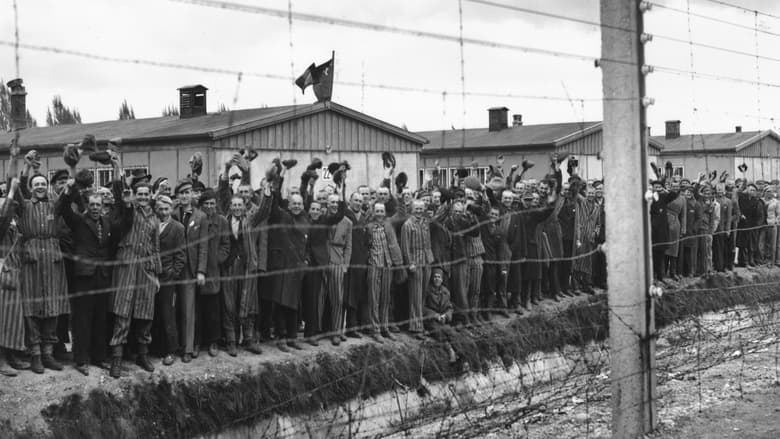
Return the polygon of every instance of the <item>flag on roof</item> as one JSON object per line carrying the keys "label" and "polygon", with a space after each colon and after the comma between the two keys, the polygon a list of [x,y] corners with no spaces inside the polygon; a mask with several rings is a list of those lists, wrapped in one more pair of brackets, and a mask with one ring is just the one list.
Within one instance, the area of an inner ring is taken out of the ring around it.
{"label": "flag on roof", "polygon": [[334,58],[318,66],[314,62],[305,70],[303,74],[296,79],[295,84],[300,87],[303,93],[308,86],[312,85],[318,101],[323,101],[330,100],[332,93],[333,78],[334,74],[333,72]]}

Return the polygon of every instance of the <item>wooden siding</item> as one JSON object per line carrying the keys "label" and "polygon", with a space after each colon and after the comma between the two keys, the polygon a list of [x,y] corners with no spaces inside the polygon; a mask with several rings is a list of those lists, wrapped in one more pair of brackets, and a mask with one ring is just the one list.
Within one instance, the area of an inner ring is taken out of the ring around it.
{"label": "wooden siding", "polygon": [[374,127],[330,111],[326,111],[273,125],[226,137],[215,142],[215,147],[220,148],[236,149],[250,146],[258,150],[315,151],[324,151],[329,144],[333,152],[376,152],[391,151],[395,153],[417,153],[421,145]]}
{"label": "wooden siding", "polygon": [[748,146],[737,153],[738,157],[776,158],[780,158],[780,144],[777,140],[770,136],[768,136]]}
{"label": "wooden siding", "polygon": [[600,129],[590,134],[570,142],[559,145],[556,149],[557,152],[568,152],[576,156],[583,155],[596,155],[601,151],[603,139],[602,130]]}

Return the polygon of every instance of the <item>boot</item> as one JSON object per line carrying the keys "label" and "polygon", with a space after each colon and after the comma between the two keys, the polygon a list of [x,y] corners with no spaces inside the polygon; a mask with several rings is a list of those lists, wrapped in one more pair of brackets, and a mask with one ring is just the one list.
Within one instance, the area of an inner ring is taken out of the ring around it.
{"label": "boot", "polygon": [[44,372],[44,367],[42,363],[41,355],[34,355],[32,356],[31,357],[31,365],[30,367],[31,371],[37,374],[43,374]]}
{"label": "boot", "polygon": [[53,353],[53,345],[43,345],[42,348],[43,352],[41,356],[41,361],[44,367],[48,369],[59,371],[63,370],[63,366],[54,358]]}
{"label": "boot", "polygon": [[17,370],[26,370],[30,368],[30,363],[22,360],[17,356],[15,352],[9,349],[10,350],[6,350],[6,355],[7,361],[10,367]]}
{"label": "boot", "polygon": [[148,358],[148,345],[142,344],[138,344],[138,353],[136,359],[136,364],[140,367],[146,371],[151,373],[155,370],[153,366]]}
{"label": "boot", "polygon": [[116,379],[121,378],[122,363],[122,359],[121,355],[119,356],[113,356],[111,361],[110,372],[110,376]]}
{"label": "boot", "polygon": [[6,362],[4,357],[2,355],[2,350],[0,350],[0,375],[11,377],[14,377],[18,375],[18,373],[16,369],[10,367]]}
{"label": "boot", "polygon": [[236,357],[238,352],[237,351],[236,343],[234,342],[228,342],[227,351],[228,354],[233,357]]}

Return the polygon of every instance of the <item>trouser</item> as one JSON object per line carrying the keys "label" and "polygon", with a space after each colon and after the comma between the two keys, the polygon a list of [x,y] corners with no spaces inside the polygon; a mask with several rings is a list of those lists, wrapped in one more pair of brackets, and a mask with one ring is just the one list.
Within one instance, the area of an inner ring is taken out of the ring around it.
{"label": "trouser", "polygon": [[[548,296],[552,298],[556,297],[560,293],[559,274],[560,266],[558,261],[550,261],[548,266],[542,266],[542,286]],[[661,268],[663,271],[663,260],[662,258]],[[663,252],[661,252],[662,256]]]}
{"label": "trouser", "polygon": [[449,324],[434,320],[430,320],[425,322],[425,328],[429,335],[435,340],[440,343],[446,343],[451,341],[456,337],[456,333],[454,329]]}
{"label": "trouser", "polygon": [[414,272],[410,272],[408,281],[409,291],[408,289],[409,299],[409,332],[421,332],[424,330],[423,321],[423,304],[425,291],[430,281],[431,272],[430,267],[426,266],[417,266]]}
{"label": "trouser", "polygon": [[298,310],[284,306],[274,302],[273,320],[274,318],[276,329],[279,335],[279,339],[284,337],[290,340],[294,340],[297,338],[299,319],[298,314]]}
{"label": "trouser", "polygon": [[712,243],[713,235],[706,235],[698,238],[699,240],[699,250],[698,265],[700,274],[706,274],[712,270]]}
{"label": "trouser", "polygon": [[397,283],[393,282],[393,276],[391,276],[391,281],[389,310],[389,314],[391,321],[394,325],[401,324],[406,321],[409,317],[408,311],[409,307],[408,284],[408,276],[405,281]]}
{"label": "trouser", "polygon": [[371,265],[368,269],[368,303],[371,331],[375,333],[387,331],[389,322],[390,292],[390,285],[392,278],[392,271],[386,267],[380,267]]}
{"label": "trouser", "polygon": [[765,243],[767,232],[767,226],[765,225],[757,230],[757,243],[754,256],[755,262],[760,263],[764,263],[769,255],[766,252]]}
{"label": "trouser", "polygon": [[[558,262],[559,266],[559,283],[562,290],[567,291],[573,288],[571,281],[572,279],[572,269],[573,261],[570,259],[564,259]],[[571,258],[573,255],[573,250],[574,242],[570,240],[563,240],[563,254],[564,258]]]}
{"label": "trouser", "polygon": [[24,316],[25,326],[25,339],[31,355],[51,354],[53,351],[53,345],[57,343],[58,339],[56,334],[57,324],[57,317],[44,317]]}
{"label": "trouser", "polygon": [[338,265],[330,265],[326,272],[325,280],[326,304],[325,310],[326,323],[323,327],[324,330],[334,332],[334,335],[342,333],[344,325],[344,299],[345,279],[344,266]]}
{"label": "trouser", "polygon": [[469,304],[469,270],[466,262],[460,262],[451,266],[453,275],[451,285],[452,300],[454,308],[453,322],[469,321],[469,316],[468,312]]}
{"label": "trouser", "polygon": [[[134,319],[134,318],[115,315],[115,321],[112,338],[110,345],[113,347],[121,346],[127,343],[131,325],[131,323],[134,325],[135,339],[137,341],[139,353],[146,353],[151,340],[151,334],[152,320],[142,319]],[[116,356],[117,351],[115,348],[112,355]],[[121,348],[119,352],[121,356]]]}
{"label": "trouser", "polygon": [[724,259],[725,233],[721,231],[713,235],[712,248],[712,253],[713,269],[717,271],[723,271],[725,267]]}
{"label": "trouser", "polygon": [[682,276],[694,276],[697,272],[697,267],[696,260],[698,252],[698,246],[699,242],[698,238],[690,237],[686,237],[681,240],[678,262],[678,274]]}
{"label": "trouser", "polygon": [[176,285],[162,285],[155,297],[155,303],[154,322],[153,326],[157,328],[156,334],[161,335],[159,345],[163,355],[170,355],[176,353],[179,347],[178,340],[178,332],[176,318]]}
{"label": "trouser", "polygon": [[[350,290],[355,289],[349,292],[350,296],[355,300],[354,306],[347,304],[346,300],[344,301],[346,310],[346,326],[348,331],[354,328],[359,328],[370,323],[370,311],[367,305],[367,283],[366,285],[367,269],[360,267],[354,267],[349,270],[345,283]],[[365,330],[367,328],[360,328]]]}
{"label": "trouser", "polygon": [[76,294],[70,299],[71,308],[73,339],[72,352],[76,364],[86,364],[91,360],[96,363],[104,361],[107,356],[107,345],[105,339],[105,335],[107,331],[108,303],[108,293],[93,294],[89,292],[104,289],[110,286],[110,278],[102,274],[98,269],[93,276],[80,276],[75,279]]}
{"label": "trouser", "polygon": [[178,323],[179,343],[184,353],[192,354],[194,351],[195,335],[196,317],[196,305],[197,289],[195,284],[192,279],[185,279],[183,284],[176,285],[176,306],[178,317]]}
{"label": "trouser", "polygon": [[760,230],[754,229],[749,232],[750,246],[751,262],[755,264],[761,260],[760,248],[759,243]]}
{"label": "trouser", "polygon": [[480,307],[484,309],[488,312],[496,306],[496,297],[498,294],[498,285],[504,283],[499,271],[499,265],[494,263],[483,263],[483,272],[481,290]]}
{"label": "trouser", "polygon": [[541,298],[541,284],[540,280],[536,279],[534,280],[527,280],[523,281],[523,287],[521,290],[521,305],[527,309],[530,301],[539,301]]}
{"label": "trouser", "polygon": [[[509,307],[515,308],[521,305],[522,302],[521,293],[523,289],[522,263],[518,262],[512,262],[509,267],[508,279],[506,283],[509,297]],[[513,255],[513,259],[519,259]]]}
{"label": "trouser", "polygon": [[199,294],[196,299],[197,316],[196,333],[195,340],[199,340],[200,346],[208,346],[219,341],[220,335],[220,307],[221,303],[219,294]]}
{"label": "trouser", "polygon": [[466,264],[468,271],[468,296],[469,310],[473,318],[480,309],[481,285],[483,274],[483,260],[481,256],[476,256],[471,258],[467,259]]}
{"label": "trouser", "polygon": [[763,257],[765,263],[774,264],[777,262],[777,239],[778,237],[777,226],[773,225],[769,225],[765,227],[764,234],[764,239],[762,240],[763,250]]}
{"label": "trouser", "polygon": [[222,304],[222,328],[225,339],[228,344],[234,344],[238,342],[241,334],[245,343],[252,343],[254,340],[254,324],[256,317],[255,313],[243,315],[241,308],[243,300],[252,300],[256,298],[245,298],[243,294],[257,294],[257,291],[245,291],[243,280],[234,280],[224,287],[221,292]]}
{"label": "trouser", "polygon": [[323,267],[316,270],[308,271],[303,275],[303,286],[301,300],[301,308],[303,321],[305,322],[304,337],[308,338],[316,335],[322,333],[322,321],[325,298],[324,289],[325,280],[324,276]]}
{"label": "trouser", "polygon": [[56,332],[58,341],[55,345],[55,351],[64,353],[66,350],[65,343],[71,342],[69,333],[70,327],[71,314],[62,314],[57,317],[57,325]]}

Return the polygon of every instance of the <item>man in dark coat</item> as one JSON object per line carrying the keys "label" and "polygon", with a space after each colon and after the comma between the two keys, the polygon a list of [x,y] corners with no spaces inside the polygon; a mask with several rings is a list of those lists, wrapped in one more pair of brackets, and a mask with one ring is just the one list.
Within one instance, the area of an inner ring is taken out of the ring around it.
{"label": "man in dark coat", "polygon": [[371,322],[368,317],[369,312],[368,308],[367,291],[368,287],[367,278],[368,243],[366,238],[365,225],[368,220],[368,214],[363,208],[366,201],[363,195],[356,192],[351,195],[348,209],[344,214],[352,223],[352,249],[347,284],[347,292],[345,298],[345,305],[347,310],[346,337],[360,338],[359,333],[353,329],[363,325],[367,325]]}
{"label": "man in dark coat", "polygon": [[740,266],[755,266],[757,262],[755,258],[758,247],[758,227],[763,216],[762,205],[756,196],[757,187],[753,184],[748,184],[744,192],[739,194],[739,207],[741,214],[737,235],[737,247],[739,247],[739,252],[738,257]]}
{"label": "man in dark coat", "polygon": [[155,332],[161,336],[157,343],[163,356],[163,365],[169,366],[174,363],[174,354],[178,351],[179,345],[176,315],[176,289],[178,281],[185,265],[185,249],[184,226],[179,222],[172,218],[173,202],[168,196],[160,195],[155,199],[155,208],[160,224],[160,256],[162,271],[159,276],[160,288],[155,298],[155,310],[154,314]]}
{"label": "man in dark coat", "polygon": [[667,204],[677,198],[679,194],[676,192],[670,192],[665,189],[664,182],[660,180],[652,182],[654,199],[650,207],[651,227],[651,235],[653,262],[654,278],[658,281],[663,281],[665,273],[665,254],[669,239],[668,216],[666,210]]}
{"label": "man in dark coat", "polygon": [[[111,267],[107,264],[111,257],[111,236],[119,233],[130,216],[123,217],[102,215],[103,201],[99,194],[88,195],[87,214],[81,214],[73,211],[73,205],[80,195],[78,187],[69,180],[69,186],[58,202],[58,212],[72,232],[74,263],[74,295],[71,299],[71,306],[73,341],[73,351],[76,370],[85,375],[89,375],[89,361],[106,369],[107,349],[104,336],[107,332],[108,300],[108,289],[111,285]],[[120,175],[118,162],[113,161],[115,175]],[[116,199],[114,203],[121,203],[122,199]]]}

